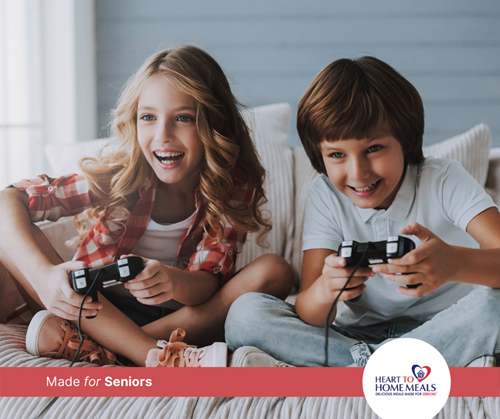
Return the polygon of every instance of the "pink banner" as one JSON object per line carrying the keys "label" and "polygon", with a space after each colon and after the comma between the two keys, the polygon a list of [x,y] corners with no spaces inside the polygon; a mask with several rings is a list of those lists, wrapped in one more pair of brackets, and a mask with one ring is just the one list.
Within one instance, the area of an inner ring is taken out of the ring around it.
{"label": "pink banner", "polygon": [[[186,397],[190,396],[211,397],[334,397],[363,397],[362,382],[363,368],[181,368],[36,368],[10,367],[0,369],[0,397],[36,396],[85,397],[133,396],[138,397]],[[474,396],[493,397],[500,397],[500,368],[450,368],[452,380],[451,397],[470,397]]]}

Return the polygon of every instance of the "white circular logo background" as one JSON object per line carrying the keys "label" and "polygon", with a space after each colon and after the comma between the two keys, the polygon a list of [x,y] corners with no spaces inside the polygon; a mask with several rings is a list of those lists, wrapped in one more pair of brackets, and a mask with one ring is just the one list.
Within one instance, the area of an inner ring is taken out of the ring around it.
{"label": "white circular logo background", "polygon": [[383,419],[431,419],[441,411],[449,396],[451,385],[451,378],[449,369],[446,362],[440,353],[429,344],[420,340],[407,338],[398,338],[383,345],[372,354],[368,361],[363,374],[363,389],[366,400],[374,412]]}

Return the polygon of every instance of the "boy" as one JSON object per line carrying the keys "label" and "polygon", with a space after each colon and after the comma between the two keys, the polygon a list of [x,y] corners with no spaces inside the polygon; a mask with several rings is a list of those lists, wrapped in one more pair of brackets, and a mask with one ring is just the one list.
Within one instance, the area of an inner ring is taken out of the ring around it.
{"label": "boy", "polygon": [[[353,269],[336,252],[344,239],[362,242],[386,240],[390,236],[410,236],[418,247],[400,259],[390,260],[388,264],[358,269],[339,299],[345,302],[345,308],[339,313],[334,312],[328,323],[335,321],[329,332],[328,366],[365,365],[370,354],[388,339],[405,336],[425,341],[439,350],[451,367],[465,366],[478,357],[500,353],[500,289],[500,231],[500,213],[483,189],[456,161],[422,157],[424,114],[421,98],[415,88],[389,65],[373,57],[363,57],[355,60],[344,59],[333,62],[316,77],[299,104],[297,126],[300,137],[312,165],[321,175],[311,182],[308,189],[303,241],[304,259],[300,290],[294,308],[268,295],[252,293],[244,295],[234,302],[226,322],[226,339],[231,350],[243,346],[254,346],[287,363],[298,366],[322,366],[325,360],[323,327],[329,310]],[[358,302],[349,301],[359,296]]]}

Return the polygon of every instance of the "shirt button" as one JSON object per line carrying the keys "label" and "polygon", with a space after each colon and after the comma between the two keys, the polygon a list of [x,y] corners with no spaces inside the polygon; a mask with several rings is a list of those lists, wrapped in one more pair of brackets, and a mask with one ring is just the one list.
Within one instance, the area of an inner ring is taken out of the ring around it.
{"label": "shirt button", "polygon": [[234,253],[233,252],[232,250],[228,250],[227,254],[230,256]]}
{"label": "shirt button", "polygon": [[48,191],[52,192],[52,190],[53,192],[55,188],[51,186],[49,186],[48,189]]}

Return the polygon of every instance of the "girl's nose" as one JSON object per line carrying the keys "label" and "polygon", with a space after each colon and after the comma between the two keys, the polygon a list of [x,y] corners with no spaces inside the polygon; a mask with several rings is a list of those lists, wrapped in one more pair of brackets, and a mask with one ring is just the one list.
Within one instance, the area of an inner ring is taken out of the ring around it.
{"label": "girl's nose", "polygon": [[160,143],[169,142],[173,141],[175,138],[175,125],[170,121],[166,121],[162,124],[158,124],[158,126],[156,134],[156,138]]}

